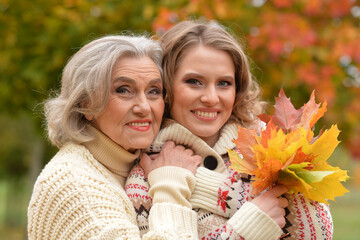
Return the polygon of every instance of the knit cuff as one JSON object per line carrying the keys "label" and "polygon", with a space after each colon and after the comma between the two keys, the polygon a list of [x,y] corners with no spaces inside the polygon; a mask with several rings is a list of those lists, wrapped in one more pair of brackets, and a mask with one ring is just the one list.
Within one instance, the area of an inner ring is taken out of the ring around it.
{"label": "knit cuff", "polygon": [[198,239],[197,216],[195,212],[187,207],[183,207],[179,205],[170,203],[161,203],[153,205],[150,211],[149,218],[149,225],[150,231],[159,232],[168,232],[176,231],[175,235],[180,236],[180,239]]}
{"label": "knit cuff", "polygon": [[194,189],[196,180],[192,172],[186,169],[180,167],[170,166],[166,166],[155,169],[149,173],[148,178],[150,186],[149,193],[153,200],[153,204],[158,203],[172,203],[179,204],[186,207],[191,208],[191,205],[188,200],[190,197]]}
{"label": "knit cuff", "polygon": [[193,208],[201,208],[214,213],[217,212],[217,204],[219,195],[219,189],[226,179],[227,175],[212,171],[206,168],[202,167],[198,167],[195,175],[196,181],[195,189],[190,199],[190,202]]}
{"label": "knit cuff", "polygon": [[276,222],[265,213],[258,208],[257,206],[250,202],[246,202],[234,215],[228,222],[235,230],[239,235],[247,240],[276,240],[280,237],[282,233],[281,229]]}

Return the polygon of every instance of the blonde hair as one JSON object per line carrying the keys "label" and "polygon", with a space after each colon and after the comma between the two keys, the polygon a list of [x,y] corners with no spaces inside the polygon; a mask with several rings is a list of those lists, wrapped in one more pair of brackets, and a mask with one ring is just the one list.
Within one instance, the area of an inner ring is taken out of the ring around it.
{"label": "blonde hair", "polygon": [[220,25],[214,21],[196,20],[190,21],[182,21],[171,28],[159,39],[164,52],[162,64],[164,73],[164,84],[166,92],[165,100],[166,104],[165,115],[170,117],[170,110],[172,106],[173,98],[172,83],[175,74],[183,56],[187,53],[188,50],[198,45],[208,46],[220,50],[227,52],[231,57],[235,66],[236,93],[235,102],[233,108],[232,114],[229,121],[236,122],[246,126],[251,126],[257,118],[257,115],[261,114],[264,110],[265,103],[259,100],[260,89],[258,85],[251,75],[248,59],[239,43],[235,39],[235,38]]}
{"label": "blonde hair", "polygon": [[51,142],[59,148],[68,142],[81,143],[91,141],[94,137],[86,126],[90,123],[84,116],[87,114],[91,116],[96,116],[102,112],[107,104],[112,80],[111,76],[114,65],[119,58],[128,56],[131,57],[141,57],[145,56],[150,57],[162,72],[161,66],[162,50],[158,43],[144,36],[118,36],[114,35],[100,38],[89,43],[83,47],[69,60],[62,73],[61,90],[57,96],[46,101],[44,108],[47,125],[48,136]]}

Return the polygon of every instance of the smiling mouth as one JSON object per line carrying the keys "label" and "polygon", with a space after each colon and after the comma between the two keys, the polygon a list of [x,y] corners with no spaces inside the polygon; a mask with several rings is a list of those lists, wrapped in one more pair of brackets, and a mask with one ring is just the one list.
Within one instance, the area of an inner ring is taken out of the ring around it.
{"label": "smiling mouth", "polygon": [[148,131],[151,127],[151,121],[147,120],[149,121],[136,121],[127,123],[126,125],[132,129],[138,131],[143,132]]}
{"label": "smiling mouth", "polygon": [[195,115],[200,117],[207,118],[216,118],[218,114],[218,112],[210,112],[196,111],[192,111]]}
{"label": "smiling mouth", "polygon": [[137,127],[145,127],[150,125],[150,122],[131,122],[126,125]]}

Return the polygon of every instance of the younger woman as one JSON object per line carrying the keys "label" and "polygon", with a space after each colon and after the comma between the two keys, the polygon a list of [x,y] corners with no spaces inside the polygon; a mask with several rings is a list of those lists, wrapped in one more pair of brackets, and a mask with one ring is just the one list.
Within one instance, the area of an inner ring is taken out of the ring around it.
{"label": "younger woman", "polygon": [[[246,56],[236,40],[219,25],[211,22],[184,21],[174,26],[160,39],[164,52],[163,66],[166,95],[166,119],[164,125],[152,145],[148,148],[148,152],[159,152],[165,141],[170,140],[188,147],[203,158],[201,166],[196,170],[196,185],[189,202],[198,214],[198,229],[200,239],[227,239],[266,240],[277,239],[282,236],[287,239],[332,239],[332,220],[327,206],[316,202],[311,202],[300,195],[284,195],[288,190],[281,185],[264,192],[255,198],[251,197],[250,176],[237,173],[231,170],[227,149],[235,149],[235,144],[231,141],[237,138],[238,125],[259,129],[263,127],[256,116],[262,112],[264,104],[258,99],[259,88],[252,78]],[[147,232],[147,217],[152,199],[148,196],[147,173],[151,158],[145,166],[142,162],[143,171],[140,166],[135,166],[128,177],[125,189],[133,204],[138,215],[137,219],[142,233]]]}

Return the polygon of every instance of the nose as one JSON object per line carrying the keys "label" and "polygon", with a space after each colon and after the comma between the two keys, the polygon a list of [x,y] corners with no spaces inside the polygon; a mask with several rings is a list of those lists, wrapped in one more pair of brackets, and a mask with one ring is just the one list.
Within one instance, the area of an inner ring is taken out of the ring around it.
{"label": "nose", "polygon": [[216,105],[219,101],[219,97],[215,86],[210,86],[205,89],[200,99],[202,103],[206,104],[207,105],[212,106]]}
{"label": "nose", "polygon": [[146,98],[145,94],[140,94],[136,99],[135,103],[133,107],[133,113],[141,116],[145,116],[149,114],[151,112],[151,108],[149,102],[150,101]]}

